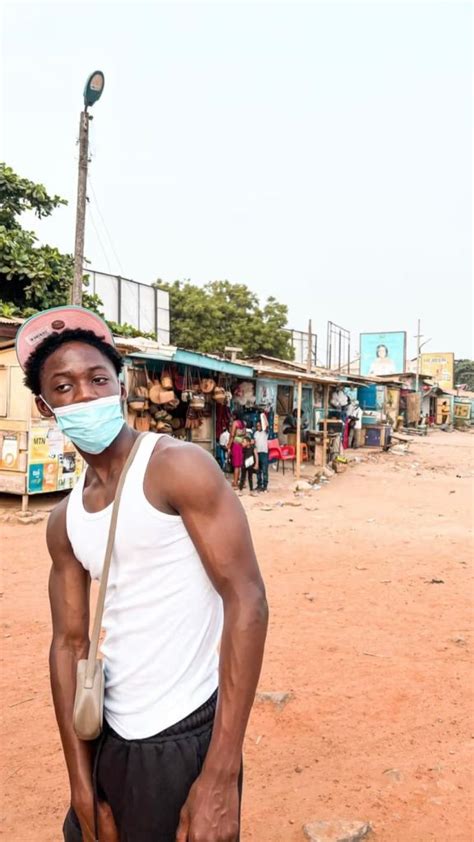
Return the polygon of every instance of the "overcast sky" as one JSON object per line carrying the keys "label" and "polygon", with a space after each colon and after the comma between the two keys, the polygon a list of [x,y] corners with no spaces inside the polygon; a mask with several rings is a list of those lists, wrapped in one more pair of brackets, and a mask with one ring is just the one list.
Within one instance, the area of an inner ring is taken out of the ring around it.
{"label": "overcast sky", "polygon": [[188,278],[198,283],[219,279],[245,283],[262,297],[272,295],[289,306],[291,328],[305,329],[310,316],[323,346],[328,318],[351,330],[354,348],[360,331],[407,330],[412,354],[417,317],[422,318],[422,332],[432,339],[425,351],[454,351],[458,357],[472,355],[471,128],[472,9],[469,3],[379,2],[369,3],[106,3],[7,3],[3,5],[2,156],[13,168],[67,198],[71,204],[36,226],[42,240],[73,251],[77,153],[76,141],[83,84],[89,72],[102,68],[107,81],[101,101],[93,108],[91,182],[85,251],[94,269],[115,272],[143,282]]}

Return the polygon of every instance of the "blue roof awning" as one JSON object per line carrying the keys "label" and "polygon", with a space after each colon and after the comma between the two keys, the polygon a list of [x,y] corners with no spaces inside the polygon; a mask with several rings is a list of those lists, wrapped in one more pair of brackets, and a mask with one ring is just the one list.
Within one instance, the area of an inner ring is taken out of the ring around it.
{"label": "blue roof awning", "polygon": [[254,378],[254,370],[252,366],[212,357],[201,353],[188,351],[181,349],[177,349],[171,356],[152,350],[146,353],[139,352],[127,354],[128,358],[135,359],[165,361],[220,373],[231,375],[242,378]]}
{"label": "blue roof awning", "polygon": [[225,373],[239,377],[248,377],[253,378],[254,374],[254,369],[250,366],[226,360],[211,357],[200,353],[177,349],[173,357],[173,361],[179,364],[191,366],[217,372]]}

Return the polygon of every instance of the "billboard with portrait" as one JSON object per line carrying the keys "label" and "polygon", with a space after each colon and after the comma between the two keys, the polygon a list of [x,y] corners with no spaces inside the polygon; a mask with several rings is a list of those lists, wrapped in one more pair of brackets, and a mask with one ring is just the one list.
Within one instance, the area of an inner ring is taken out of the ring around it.
{"label": "billboard with portrait", "polygon": [[454,353],[450,352],[426,353],[421,354],[421,373],[432,379],[442,389],[452,389],[454,386]]}
{"label": "billboard with portrait", "polygon": [[360,375],[385,376],[405,372],[406,348],[406,331],[401,331],[381,333],[366,333],[360,334]]}

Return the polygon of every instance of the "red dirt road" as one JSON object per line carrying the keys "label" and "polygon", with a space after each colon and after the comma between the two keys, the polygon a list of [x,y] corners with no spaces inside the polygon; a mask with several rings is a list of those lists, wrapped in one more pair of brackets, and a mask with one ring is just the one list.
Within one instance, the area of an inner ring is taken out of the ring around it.
{"label": "red dirt road", "polygon": [[[465,433],[434,433],[426,439],[415,439],[408,455],[358,453],[363,459],[322,489],[296,498],[272,470],[272,493],[263,497],[244,497],[269,596],[271,620],[265,664],[260,685],[261,691],[291,691],[292,698],[281,710],[268,702],[255,705],[246,741],[246,778],[242,842],[296,842],[304,838],[302,828],[306,821],[339,818],[369,820],[373,827],[373,842],[469,842],[474,838],[472,810],[474,737],[472,647],[472,525],[473,436]],[[4,838],[10,842],[58,842],[67,802],[67,783],[49,692],[47,657],[50,631],[46,587],[49,563],[44,543],[45,521],[32,526],[0,523],[3,576],[1,591],[2,797],[1,816]],[[0,508],[13,512],[11,499],[0,498]],[[50,507],[53,500],[44,498],[34,506]]]}

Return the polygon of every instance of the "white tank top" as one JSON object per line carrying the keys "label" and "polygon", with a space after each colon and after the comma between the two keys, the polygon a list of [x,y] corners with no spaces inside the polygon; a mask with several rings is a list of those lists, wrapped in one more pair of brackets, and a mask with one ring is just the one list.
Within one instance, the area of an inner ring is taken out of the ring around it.
{"label": "white tank top", "polygon": [[[222,601],[211,583],[181,517],[162,513],[147,501],[143,488],[144,475],[159,436],[150,432],[143,439],[126,479],[122,495],[108,584],[103,621],[106,636],[101,648],[105,671],[105,718],[112,728],[126,740],[149,737],[171,726],[190,714],[211,696],[218,684],[218,649],[222,628]],[[76,557],[93,579],[100,579],[112,509],[112,505],[96,513],[86,513],[83,503],[84,474],[69,496],[67,510],[67,533]]]}

